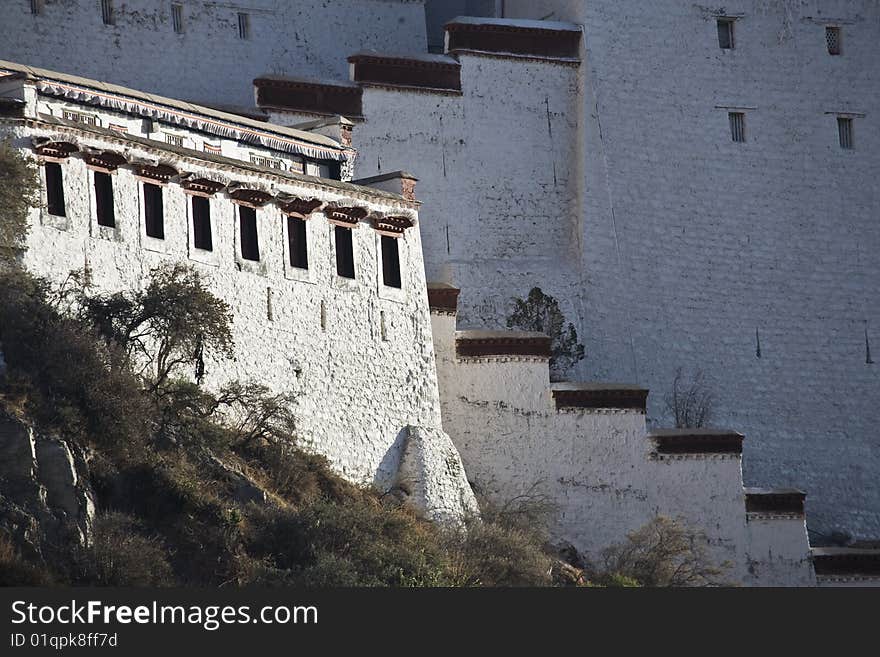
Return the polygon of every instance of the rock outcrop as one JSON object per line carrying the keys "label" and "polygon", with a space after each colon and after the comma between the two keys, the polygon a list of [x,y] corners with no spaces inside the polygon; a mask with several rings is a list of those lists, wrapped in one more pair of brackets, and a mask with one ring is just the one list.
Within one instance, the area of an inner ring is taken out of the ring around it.
{"label": "rock outcrop", "polygon": [[94,494],[89,483],[87,463],[79,447],[60,438],[38,434],[31,427],[17,419],[0,415],[0,529],[9,535],[22,552],[41,557],[45,544],[64,544],[71,540],[80,545],[87,545],[90,540],[95,514]]}
{"label": "rock outcrop", "polygon": [[408,504],[428,520],[448,525],[461,525],[465,519],[479,516],[479,505],[466,477],[465,470],[458,452],[448,435],[440,429],[415,426],[409,426],[403,447],[394,489]]}

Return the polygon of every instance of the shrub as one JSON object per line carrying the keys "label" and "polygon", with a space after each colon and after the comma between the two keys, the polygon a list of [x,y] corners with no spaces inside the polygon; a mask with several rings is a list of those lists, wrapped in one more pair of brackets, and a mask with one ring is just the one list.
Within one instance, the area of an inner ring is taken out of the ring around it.
{"label": "shrub", "polygon": [[137,378],[131,371],[123,353],[109,345],[102,345],[87,326],[75,319],[62,315],[52,299],[49,282],[20,271],[0,272],[0,336],[10,381],[26,388],[27,409],[40,428],[85,442],[122,449],[131,449],[139,444],[151,425],[150,412]]}
{"label": "shrub", "polygon": [[108,343],[118,345],[131,357],[151,367],[154,375],[151,384],[151,391],[159,392],[179,368],[189,367],[199,381],[204,375],[204,354],[213,351],[216,358],[230,358],[233,352],[232,319],[228,305],[210,292],[198,272],[186,264],[176,263],[154,269],[145,290],[98,296],[83,296],[81,300],[83,318],[94,326]]}
{"label": "shrub", "polygon": [[638,585],[652,587],[714,586],[726,584],[721,578],[729,564],[714,565],[708,557],[706,537],[702,532],[692,529],[681,521],[659,516],[644,527],[628,535],[626,542],[608,548],[603,552],[604,567],[595,577],[597,582],[612,586]]}
{"label": "shrub", "polygon": [[120,513],[108,513],[98,517],[95,523],[92,543],[88,548],[78,551],[73,560],[73,584],[100,586],[166,586],[174,583],[174,575],[166,557],[166,551],[160,539],[142,534],[143,529],[137,521],[131,517]]}
{"label": "shrub", "polygon": [[13,259],[16,252],[23,248],[28,231],[28,212],[30,208],[38,206],[40,185],[37,167],[31,160],[27,159],[6,140],[0,142],[0,265]]}
{"label": "shrub", "polygon": [[50,574],[45,568],[28,563],[21,558],[11,540],[5,534],[0,534],[0,586],[10,587],[15,586],[26,586],[43,587],[52,585],[52,578]]}
{"label": "shrub", "polygon": [[680,367],[676,372],[671,393],[667,394],[665,398],[666,407],[671,414],[677,428],[702,428],[708,426],[713,413],[714,401],[714,394],[711,388],[706,382],[702,371],[697,371],[688,382],[684,381],[683,371]]}
{"label": "shrub", "polygon": [[566,319],[555,298],[546,294],[536,286],[529,293],[526,299],[513,298],[514,310],[507,320],[507,328],[544,333],[551,338],[551,356],[549,364],[552,380],[560,381],[571,368],[585,357],[584,345],[579,343],[577,333],[572,323],[566,324]]}

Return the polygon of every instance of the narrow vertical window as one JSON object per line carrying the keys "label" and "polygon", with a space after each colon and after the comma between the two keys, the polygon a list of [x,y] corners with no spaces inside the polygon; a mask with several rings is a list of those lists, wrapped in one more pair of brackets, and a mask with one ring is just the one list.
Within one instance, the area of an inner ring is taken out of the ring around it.
{"label": "narrow vertical window", "polygon": [[717,21],[717,28],[719,43],[719,47],[722,49],[734,49],[735,45],[734,40],[734,21],[727,18],[719,18]]}
{"label": "narrow vertical window", "polygon": [[30,10],[33,15],[38,15],[42,14],[44,7],[44,0],[30,0]]}
{"label": "narrow vertical window", "polygon": [[164,239],[164,221],[163,192],[160,186],[150,183],[143,183],[144,205],[145,231],[147,236],[156,239]]}
{"label": "narrow vertical window", "polygon": [[171,9],[172,23],[174,32],[181,35],[184,31],[183,8],[182,4],[172,4]]}
{"label": "narrow vertical window", "polygon": [[853,136],[853,119],[845,117],[837,117],[839,138],[840,147],[844,149],[854,149]]}
{"label": "narrow vertical window", "polygon": [[49,214],[57,216],[66,216],[62,169],[60,164],[52,162],[46,162],[44,166],[46,182],[47,202],[47,209]]}
{"label": "narrow vertical window", "polygon": [[113,4],[113,0],[101,0],[102,18],[104,25],[114,25],[115,23],[114,9]]}
{"label": "narrow vertical window", "polygon": [[254,261],[260,261],[260,256],[256,216],[256,209],[244,206],[239,206],[239,223],[240,233],[241,255],[243,259]]}
{"label": "narrow vertical window", "polygon": [[398,288],[402,287],[399,251],[399,242],[397,238],[381,235],[381,245],[384,285],[389,287]]}
{"label": "narrow vertical window", "polygon": [[335,228],[335,238],[337,269],[338,275],[345,278],[355,279],[355,269],[353,249],[353,240],[352,229],[337,225]]}
{"label": "narrow vertical window", "polygon": [[239,38],[245,40],[250,38],[250,17],[248,13],[239,12],[238,15],[238,28]]}
{"label": "narrow vertical window", "polygon": [[308,254],[306,221],[296,217],[289,216],[287,219],[289,251],[290,257],[290,265],[295,268],[308,269]]}
{"label": "narrow vertical window", "polygon": [[828,53],[831,55],[840,55],[842,51],[842,46],[841,31],[840,27],[832,26],[828,26],[826,29],[826,42]]}
{"label": "narrow vertical window", "polygon": [[115,214],[112,175],[104,172],[94,171],[94,181],[96,205],[96,216],[98,225],[113,228],[115,227]]}
{"label": "narrow vertical window", "polygon": [[193,229],[193,244],[194,248],[207,251],[213,251],[210,205],[210,199],[195,195],[191,197]]}
{"label": "narrow vertical window", "polygon": [[729,118],[732,140],[735,142],[746,142],[745,129],[745,114],[742,112],[729,112]]}

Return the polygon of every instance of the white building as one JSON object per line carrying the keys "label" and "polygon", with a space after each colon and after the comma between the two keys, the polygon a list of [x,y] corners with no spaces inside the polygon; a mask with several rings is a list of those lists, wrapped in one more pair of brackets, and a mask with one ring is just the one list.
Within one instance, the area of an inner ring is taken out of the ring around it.
{"label": "white building", "polygon": [[[216,104],[248,102],[254,77],[257,103],[278,124],[304,127],[344,140],[353,121],[353,148],[348,148],[339,174],[379,178],[403,166],[419,179],[420,227],[428,278],[460,286],[459,326],[492,329],[503,326],[511,296],[524,296],[535,284],[561,300],[588,350],[575,378],[629,382],[650,392],[644,417],[630,418],[632,449],[646,450],[642,421],[651,429],[669,424],[663,402],[677,369],[703,371],[716,393],[715,423],[745,433],[743,468],[748,485],[771,484],[808,490],[808,517],[819,541],[838,528],[863,538],[880,535],[880,452],[875,435],[880,387],[875,363],[880,239],[876,185],[880,133],[873,112],[880,99],[880,7],[870,0],[741,0],[718,11],[679,1],[546,0],[494,3],[501,19],[458,19],[449,26],[446,54],[425,55],[421,3],[355,0],[304,7],[300,22],[266,21],[256,43],[217,45],[236,36],[235,7],[220,9],[201,2],[151,3],[109,27],[97,16],[98,4],[73,0],[30,16],[27,1],[0,28],[0,55],[188,98],[199,97]],[[535,393],[550,386],[530,387],[477,394],[537,412]],[[109,66],[101,48],[80,49],[51,29],[60,13],[81,42],[106,44],[117,61]],[[176,3],[204,18],[197,28],[177,35],[172,13]],[[728,468],[724,496],[739,510],[744,494],[735,470]],[[445,424],[467,462],[472,437],[457,437],[446,415]],[[186,76],[172,74],[178,52],[186,52]],[[296,58],[278,54],[281,47],[298,49]],[[444,411],[458,403],[444,394]]]}
{"label": "white building", "polygon": [[[401,467],[413,477],[412,461],[458,458],[442,430],[418,219],[418,205],[413,196],[382,190],[394,184],[403,192],[405,176],[387,176],[368,187],[301,173],[340,170],[351,149],[323,135],[280,127],[141,92],[0,61],[0,95],[4,99],[0,133],[40,162],[45,206],[34,210],[23,263],[30,271],[60,282],[73,270],[82,270],[96,293],[139,288],[159,264],[187,262],[204,275],[212,291],[231,306],[236,347],[234,361],[212,362],[208,353],[205,384],[214,387],[232,380],[257,380],[277,391],[297,394],[298,432],[305,445],[329,457],[335,468],[349,479],[387,489],[400,484]],[[475,504],[463,476],[454,481],[445,469],[436,483],[428,476],[418,504],[432,517],[459,516]],[[432,486],[452,486],[456,507],[446,510]]]}

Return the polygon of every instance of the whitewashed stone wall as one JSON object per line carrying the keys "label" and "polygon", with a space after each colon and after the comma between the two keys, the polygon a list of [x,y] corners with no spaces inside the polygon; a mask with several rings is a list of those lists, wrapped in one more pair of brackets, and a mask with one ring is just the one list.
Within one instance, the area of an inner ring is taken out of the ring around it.
{"label": "whitewashed stone wall", "polygon": [[[0,58],[124,85],[176,98],[201,102],[253,106],[252,79],[266,73],[347,79],[346,55],[362,49],[425,51],[426,45],[424,6],[422,0],[296,0],[252,0],[228,3],[203,0],[183,0],[184,33],[178,34],[173,30],[170,0],[114,0],[115,26],[103,25],[99,0],[46,0],[42,15],[31,15],[29,0],[4,0],[0,25]],[[249,14],[250,39],[238,38],[238,12]]]}
{"label": "whitewashed stone wall", "polygon": [[[428,230],[424,231],[428,276],[461,286],[461,326],[502,327],[512,295],[523,296],[533,284],[558,297],[586,345],[587,358],[574,374],[582,379],[630,381],[652,389],[647,419],[654,426],[669,421],[664,401],[679,366],[689,375],[701,369],[716,393],[714,423],[748,434],[744,464],[746,482],[798,487],[809,492],[808,515],[816,541],[838,528],[866,538],[880,533],[880,452],[874,428],[880,420],[878,365],[867,362],[867,339],[877,361],[880,313],[875,281],[880,275],[880,203],[874,182],[880,172],[880,129],[874,110],[880,100],[880,8],[875,1],[743,0],[717,8],[676,2],[567,1],[506,3],[507,16],[571,21],[585,25],[584,64],[574,70],[560,65],[461,55],[463,96],[454,97],[364,89],[365,122],[354,133],[361,154],[357,176],[403,165],[418,176]],[[735,51],[718,48],[715,11],[737,16]],[[854,112],[855,149],[843,151],[838,144],[836,112]],[[727,113],[731,107],[745,110],[747,143],[732,143]],[[842,56],[827,55],[824,25],[841,25],[844,43]]]}
{"label": "whitewashed stone wall", "polygon": [[519,498],[550,504],[551,531],[557,540],[568,542],[593,559],[598,559],[603,549],[624,541],[626,534],[640,528],[659,515],[683,519],[689,526],[705,532],[713,562],[730,564],[724,579],[736,583],[765,586],[804,586],[815,585],[804,518],[770,518],[747,514],[739,454],[659,455],[646,430],[645,415],[639,410],[596,409],[556,409],[550,395],[548,362],[510,357],[503,364],[494,359],[459,359],[455,352],[455,317],[449,314],[431,313],[444,425],[460,453],[469,478],[477,492],[499,507]]}
{"label": "whitewashed stone wall", "polygon": [[[188,262],[205,276],[212,291],[231,306],[236,352],[233,361],[207,362],[206,384],[215,387],[234,379],[259,381],[278,391],[297,393],[298,430],[305,444],[328,456],[339,471],[352,480],[373,483],[386,490],[394,483],[407,427],[440,428],[440,414],[420,239],[418,226],[408,229],[399,241],[403,289],[387,288],[382,281],[379,234],[365,221],[353,231],[357,280],[342,279],[336,275],[333,228],[319,211],[308,222],[309,270],[290,268],[285,221],[280,209],[272,205],[257,210],[260,262],[242,260],[237,227],[237,206],[223,194],[212,196],[213,252],[193,248],[189,197],[177,183],[164,187],[165,240],[145,236],[141,186],[130,169],[122,166],[113,176],[116,229],[96,225],[93,174],[75,154],[62,164],[67,217],[53,217],[44,209],[34,210],[24,263],[32,271],[61,283],[69,271],[87,267],[95,293],[142,287],[151,269],[168,262]],[[124,152],[130,158],[160,158],[184,171],[214,179],[229,180],[330,202],[356,199],[370,211],[416,215],[412,205],[399,197],[316,179],[293,182],[199,159],[199,152],[183,157],[134,142],[67,127],[37,122],[26,128],[21,120],[3,119],[0,129],[27,153],[33,137],[72,139],[81,146]],[[107,111],[101,119],[119,119]]]}

